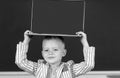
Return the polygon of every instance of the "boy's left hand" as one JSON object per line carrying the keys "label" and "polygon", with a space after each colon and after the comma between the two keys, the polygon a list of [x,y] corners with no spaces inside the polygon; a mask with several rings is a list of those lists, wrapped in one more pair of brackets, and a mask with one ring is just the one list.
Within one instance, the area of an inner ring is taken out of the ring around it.
{"label": "boy's left hand", "polygon": [[83,46],[89,46],[87,39],[87,36],[84,32],[80,31],[75,33],[77,34],[77,35],[81,37],[82,35],[81,43],[82,41]]}

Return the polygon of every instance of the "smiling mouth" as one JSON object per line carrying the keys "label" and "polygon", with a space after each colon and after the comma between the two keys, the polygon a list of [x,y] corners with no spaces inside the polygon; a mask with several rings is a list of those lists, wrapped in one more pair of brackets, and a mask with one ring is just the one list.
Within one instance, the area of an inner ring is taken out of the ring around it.
{"label": "smiling mouth", "polygon": [[48,57],[48,59],[54,59],[56,57]]}

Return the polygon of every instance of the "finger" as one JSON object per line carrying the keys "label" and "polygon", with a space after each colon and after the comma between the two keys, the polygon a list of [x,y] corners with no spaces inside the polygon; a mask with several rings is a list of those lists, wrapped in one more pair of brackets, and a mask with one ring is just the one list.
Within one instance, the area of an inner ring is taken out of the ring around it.
{"label": "finger", "polygon": [[24,34],[25,35],[29,35],[33,33],[29,30],[26,30]]}
{"label": "finger", "polygon": [[31,31],[28,30],[26,30],[24,34],[27,34]]}
{"label": "finger", "polygon": [[29,30],[28,30],[24,32],[24,37],[28,37],[29,33]]}
{"label": "finger", "polygon": [[82,33],[80,32],[75,33],[78,35],[82,35]]}
{"label": "finger", "polygon": [[80,37],[83,37],[81,36],[83,35],[78,32],[75,33]]}
{"label": "finger", "polygon": [[77,34],[85,34],[81,31],[77,32],[75,33]]}
{"label": "finger", "polygon": [[34,36],[32,34],[34,33],[28,30],[26,30],[24,34],[24,38],[32,38]]}
{"label": "finger", "polygon": [[84,37],[86,37],[86,34],[83,32],[78,32],[75,34],[80,35]]}

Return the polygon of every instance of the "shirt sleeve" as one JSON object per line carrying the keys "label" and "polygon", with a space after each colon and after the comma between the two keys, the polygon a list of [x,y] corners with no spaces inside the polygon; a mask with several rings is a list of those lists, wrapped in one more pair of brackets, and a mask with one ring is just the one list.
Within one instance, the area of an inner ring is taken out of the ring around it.
{"label": "shirt sleeve", "polygon": [[83,50],[84,54],[83,52],[84,56],[84,61],[80,63],[74,64],[72,66],[72,72],[76,78],[77,75],[78,76],[79,76],[86,73],[87,72],[88,72],[92,69],[94,68],[94,61],[95,51],[95,47],[85,47]]}
{"label": "shirt sleeve", "polygon": [[19,68],[20,68],[30,73],[34,74],[37,69],[38,65],[38,63],[37,62],[33,62],[29,60],[27,60],[27,57],[28,45],[26,45],[22,43],[21,44],[17,44],[17,48],[16,53],[15,62]]}

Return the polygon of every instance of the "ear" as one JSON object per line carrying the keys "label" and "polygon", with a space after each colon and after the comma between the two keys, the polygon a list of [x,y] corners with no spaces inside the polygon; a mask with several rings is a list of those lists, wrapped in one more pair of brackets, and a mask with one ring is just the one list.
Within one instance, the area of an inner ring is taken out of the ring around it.
{"label": "ear", "polygon": [[64,49],[62,57],[63,55],[63,57],[66,56],[67,51],[68,50]]}

